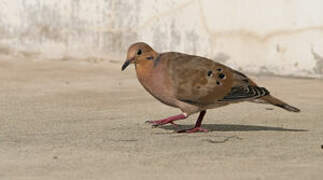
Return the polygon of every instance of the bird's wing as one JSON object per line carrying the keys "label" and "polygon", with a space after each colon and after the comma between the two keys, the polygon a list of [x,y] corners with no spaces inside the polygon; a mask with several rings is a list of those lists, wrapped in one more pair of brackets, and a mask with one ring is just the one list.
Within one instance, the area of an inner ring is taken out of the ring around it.
{"label": "bird's wing", "polygon": [[226,66],[203,57],[189,55],[177,53],[168,53],[162,56],[168,59],[168,72],[172,80],[175,91],[176,99],[193,104],[210,105],[220,101],[225,102],[232,102],[255,99],[270,94],[265,88],[259,87],[251,80],[243,74]]}

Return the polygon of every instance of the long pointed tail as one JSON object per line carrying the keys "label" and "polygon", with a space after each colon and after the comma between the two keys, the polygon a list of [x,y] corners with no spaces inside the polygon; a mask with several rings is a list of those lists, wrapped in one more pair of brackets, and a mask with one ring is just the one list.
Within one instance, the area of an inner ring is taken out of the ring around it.
{"label": "long pointed tail", "polygon": [[268,95],[261,98],[261,99],[268,103],[273,105],[284,109],[288,111],[295,112],[300,112],[300,109],[297,108],[287,104],[288,103],[286,103],[282,101],[277,98],[274,97],[270,95]]}

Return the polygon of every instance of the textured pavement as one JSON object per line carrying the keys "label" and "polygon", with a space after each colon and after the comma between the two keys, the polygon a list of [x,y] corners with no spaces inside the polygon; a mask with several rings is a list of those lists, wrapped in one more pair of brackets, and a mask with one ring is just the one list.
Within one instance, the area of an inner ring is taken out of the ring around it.
{"label": "textured pavement", "polygon": [[25,179],[41,180],[48,179],[136,179],[140,180],[151,179],[186,179],[239,179],[254,180],[269,179],[322,179],[323,171],[323,112],[323,80],[300,79],[264,76],[251,76],[256,82],[270,90],[272,94],[301,109],[302,113],[292,113],[267,105],[243,103],[207,111],[203,127],[209,129],[210,133],[182,134],[174,133],[174,130],[194,126],[197,115],[192,116],[185,120],[179,121],[180,127],[168,126],[153,128],[144,122],[148,120],[155,120],[179,113],[179,110],[161,104],[147,93],[138,82],[133,67],[128,68],[124,73],[120,71],[121,63],[111,62],[92,63],[75,61],[35,61],[22,59],[0,58],[0,179],[8,180]]}

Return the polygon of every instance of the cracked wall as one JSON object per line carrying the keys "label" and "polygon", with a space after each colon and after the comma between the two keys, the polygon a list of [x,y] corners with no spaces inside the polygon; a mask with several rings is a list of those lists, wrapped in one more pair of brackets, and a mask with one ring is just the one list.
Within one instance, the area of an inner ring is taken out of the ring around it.
{"label": "cracked wall", "polygon": [[10,1],[0,1],[0,53],[10,55],[44,59],[112,59],[118,61],[124,60],[127,47],[134,41],[145,41],[158,51],[179,51],[222,60],[226,64],[246,72],[311,77],[323,77],[323,13],[321,9],[323,1],[317,0],[286,0],[262,1],[256,0],[244,1],[226,0],[184,0],[180,1],[172,0],[132,0],[128,1],[110,0],[67,0],[63,1],[57,0],[46,1],[38,0],[14,0]]}

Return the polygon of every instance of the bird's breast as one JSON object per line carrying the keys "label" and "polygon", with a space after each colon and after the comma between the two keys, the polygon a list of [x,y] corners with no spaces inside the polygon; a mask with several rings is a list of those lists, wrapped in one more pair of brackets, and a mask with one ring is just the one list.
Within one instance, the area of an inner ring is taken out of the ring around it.
{"label": "bird's breast", "polygon": [[172,87],[171,83],[166,73],[167,73],[162,66],[152,67],[145,67],[140,65],[136,65],[136,69],[137,77],[139,81],[142,85],[151,95],[159,100],[164,103],[171,106],[175,106],[174,98],[174,91]]}

